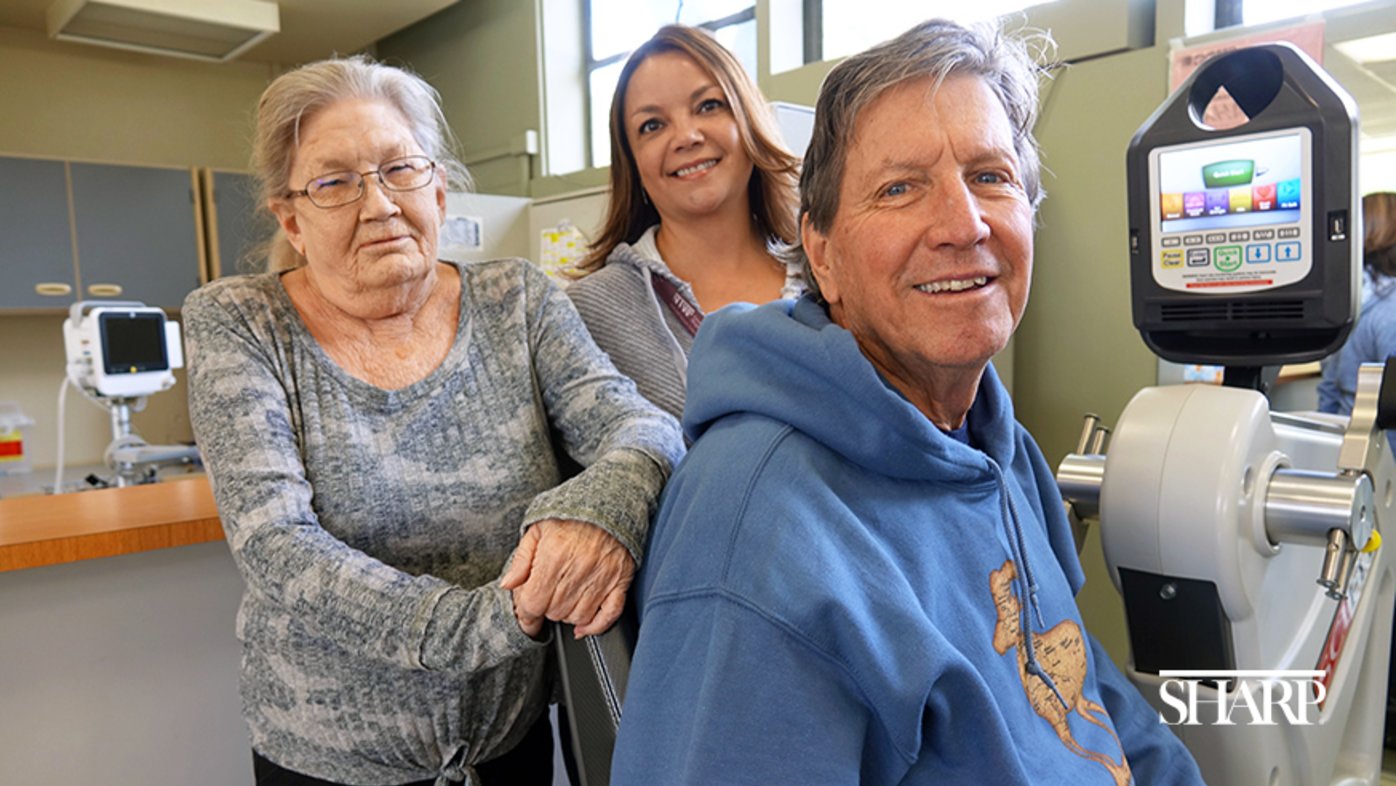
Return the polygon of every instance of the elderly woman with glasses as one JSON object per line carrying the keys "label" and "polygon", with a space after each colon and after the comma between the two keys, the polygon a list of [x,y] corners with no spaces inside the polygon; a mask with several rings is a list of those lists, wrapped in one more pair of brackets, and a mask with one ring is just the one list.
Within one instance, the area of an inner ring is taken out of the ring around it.
{"label": "elderly woman with glasses", "polygon": [[[466,182],[434,91],[415,75],[358,57],[318,62],[280,76],[259,102],[253,161],[265,204],[280,226],[268,252],[270,273],[219,280],[188,297],[183,314],[190,347],[190,415],[208,468],[231,552],[247,584],[236,627],[243,646],[241,686],[258,784],[550,784],[552,756],[543,622],[569,621],[581,636],[602,631],[618,616],[640,555],[656,496],[683,447],[674,421],[645,402],[593,344],[566,296],[525,260],[503,260],[459,266],[436,259],[448,179]],[[560,486],[555,445],[587,469]]]}

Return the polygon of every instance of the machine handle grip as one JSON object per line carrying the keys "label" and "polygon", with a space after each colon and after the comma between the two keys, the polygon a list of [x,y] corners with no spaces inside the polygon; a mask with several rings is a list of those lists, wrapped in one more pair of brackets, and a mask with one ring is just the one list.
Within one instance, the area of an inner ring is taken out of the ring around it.
{"label": "machine handle grip", "polygon": [[1376,420],[1376,425],[1383,430],[1396,428],[1396,355],[1392,355],[1386,359],[1379,393]]}

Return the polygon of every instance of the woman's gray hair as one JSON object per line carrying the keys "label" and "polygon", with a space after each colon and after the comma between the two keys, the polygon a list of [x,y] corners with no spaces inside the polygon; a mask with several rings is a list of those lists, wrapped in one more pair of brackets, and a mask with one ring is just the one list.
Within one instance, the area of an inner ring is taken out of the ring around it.
{"label": "woman's gray hair", "polygon": [[[270,200],[284,198],[290,186],[288,182],[303,123],[316,112],[338,101],[352,99],[382,100],[401,112],[423,153],[434,160],[445,177],[448,189],[471,190],[471,177],[456,155],[457,145],[441,108],[439,93],[421,77],[405,69],[379,63],[362,54],[348,57],[327,59],[301,66],[275,79],[262,94],[257,111],[252,158],[253,173],[257,184],[257,204],[264,210]],[[252,253],[266,260],[266,269],[277,272],[306,264],[279,228],[267,242]]]}
{"label": "woman's gray hair", "polygon": [[[968,26],[935,18],[919,24],[895,38],[846,59],[831,69],[820,88],[812,138],[804,158],[800,184],[802,221],[807,214],[814,230],[827,234],[838,210],[841,183],[858,115],[886,91],[908,80],[930,77],[938,84],[951,75],[969,74],[982,78],[1002,103],[1011,126],[1025,190],[1034,211],[1043,199],[1037,143],[1031,132],[1037,116],[1039,79],[1046,71],[1036,63],[1029,46],[1035,47],[1040,57],[1052,52],[1054,45],[1045,32],[1011,37],[995,22]],[[800,263],[812,294],[822,297],[802,245],[797,244],[788,253]]]}

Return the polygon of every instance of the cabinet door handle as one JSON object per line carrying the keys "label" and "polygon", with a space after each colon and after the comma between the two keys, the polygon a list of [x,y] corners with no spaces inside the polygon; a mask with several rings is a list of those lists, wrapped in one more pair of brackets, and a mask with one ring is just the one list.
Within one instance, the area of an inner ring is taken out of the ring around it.
{"label": "cabinet door handle", "polygon": [[72,293],[72,285],[60,282],[43,282],[35,285],[35,293],[46,296],[64,296]]}
{"label": "cabinet door handle", "polygon": [[99,284],[90,284],[87,288],[88,294],[99,297],[111,297],[120,296],[124,290],[120,284]]}

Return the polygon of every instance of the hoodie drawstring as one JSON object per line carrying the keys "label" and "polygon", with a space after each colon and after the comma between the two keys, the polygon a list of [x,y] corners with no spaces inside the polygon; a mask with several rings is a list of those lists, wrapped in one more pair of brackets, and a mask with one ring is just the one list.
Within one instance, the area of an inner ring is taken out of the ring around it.
{"label": "hoodie drawstring", "polygon": [[996,474],[1001,494],[1001,516],[1009,528],[1008,537],[1012,558],[1019,568],[1020,599],[1026,598],[1026,603],[1020,603],[1020,622],[1026,659],[1025,672],[1043,681],[1061,703],[1064,709],[1070,710],[1070,706],[1051,677],[1041,666],[1036,654],[1034,636],[1030,613],[1037,617],[1039,627],[1046,627],[1037,597],[1038,589],[1027,553],[1023,530],[1010,490],[1002,470],[991,458],[988,462]]}

